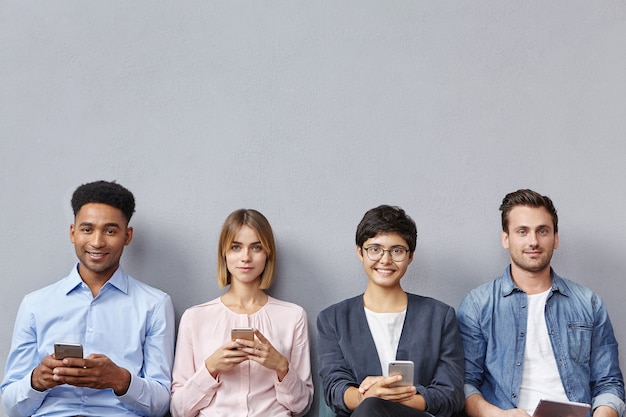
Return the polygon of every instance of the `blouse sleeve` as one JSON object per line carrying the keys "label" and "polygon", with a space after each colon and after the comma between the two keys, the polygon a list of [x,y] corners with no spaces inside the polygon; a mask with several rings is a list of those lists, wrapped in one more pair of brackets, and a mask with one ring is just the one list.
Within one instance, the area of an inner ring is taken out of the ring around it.
{"label": "blouse sleeve", "polygon": [[204,365],[196,369],[196,361],[192,337],[194,326],[193,320],[185,313],[181,318],[179,328],[173,371],[172,393],[170,410],[173,417],[194,417],[211,402],[221,384],[218,380],[214,379]]}
{"label": "blouse sleeve", "polygon": [[310,354],[307,318],[305,311],[301,309],[300,316],[293,331],[293,342],[290,354],[283,353],[289,359],[289,370],[284,379],[280,382],[276,376],[275,383],[277,401],[282,405],[288,409],[295,415],[304,415],[309,409],[311,405],[313,397],[313,386],[311,373]]}

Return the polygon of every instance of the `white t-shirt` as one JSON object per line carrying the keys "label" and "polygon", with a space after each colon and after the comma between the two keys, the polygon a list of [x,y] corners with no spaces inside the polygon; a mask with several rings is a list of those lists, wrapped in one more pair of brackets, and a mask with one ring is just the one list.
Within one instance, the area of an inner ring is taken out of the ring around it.
{"label": "white t-shirt", "polygon": [[376,313],[364,307],[370,331],[373,337],[381,366],[383,376],[387,376],[388,372],[388,363],[396,359],[396,354],[406,314],[406,310],[398,313]]}
{"label": "white t-shirt", "polygon": [[524,361],[518,407],[524,409],[528,414],[532,415],[540,399],[549,399],[559,401],[568,401],[558,370],[556,361],[548,333],[545,318],[545,306],[547,297],[551,289],[541,293],[527,296],[528,306],[528,317],[524,355]]}

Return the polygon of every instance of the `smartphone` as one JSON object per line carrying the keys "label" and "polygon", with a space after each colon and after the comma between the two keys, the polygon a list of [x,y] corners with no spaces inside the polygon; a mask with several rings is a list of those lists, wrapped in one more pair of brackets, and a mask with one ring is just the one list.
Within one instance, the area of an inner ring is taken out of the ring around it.
{"label": "smartphone", "polygon": [[388,373],[389,376],[401,374],[403,379],[394,383],[390,385],[390,387],[405,386],[409,386],[413,385],[414,373],[414,365],[413,361],[401,361],[398,360],[389,362]]}
{"label": "smartphone", "polygon": [[232,328],[231,333],[231,340],[242,339],[251,340],[249,341],[254,341],[254,330],[251,328],[248,327],[244,328]]}
{"label": "smartphone", "polygon": [[63,343],[59,342],[54,344],[55,359],[60,360],[68,357],[77,358],[83,358],[83,345],[76,343]]}

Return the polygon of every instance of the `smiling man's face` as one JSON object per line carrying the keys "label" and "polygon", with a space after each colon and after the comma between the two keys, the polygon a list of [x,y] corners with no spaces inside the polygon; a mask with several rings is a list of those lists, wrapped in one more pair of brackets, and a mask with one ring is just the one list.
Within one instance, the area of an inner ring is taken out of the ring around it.
{"label": "smiling man's face", "polygon": [[83,280],[91,282],[97,281],[106,282],[113,274],[118,267],[125,246],[129,244],[132,239],[132,228],[127,225],[127,221],[120,209],[106,204],[96,203],[91,203],[83,205],[75,217],[75,222],[70,227],[70,238],[75,247],[76,254],[80,262],[79,272]]}

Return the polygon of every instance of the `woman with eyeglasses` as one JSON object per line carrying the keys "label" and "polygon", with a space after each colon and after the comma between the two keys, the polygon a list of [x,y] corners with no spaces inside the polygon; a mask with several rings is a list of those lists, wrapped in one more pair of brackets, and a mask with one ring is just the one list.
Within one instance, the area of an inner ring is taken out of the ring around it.
{"label": "woman with eyeglasses", "polygon": [[299,306],[270,297],[264,292],[273,282],[276,257],[274,237],[270,224],[260,212],[243,208],[230,214],[223,225],[218,246],[218,280],[220,287],[230,286],[221,297],[186,310],[180,322],[173,371],[171,410],[173,417],[209,416],[214,417],[287,417],[303,414],[309,409],[313,396],[306,312]]}
{"label": "woman with eyeglasses", "polygon": [[364,293],[331,306],[320,313],[317,320],[319,339],[318,352],[325,402],[337,416],[368,417],[401,417],[452,416],[462,409],[464,400],[463,387],[464,366],[462,350],[454,308],[434,299],[405,292],[400,283],[413,259],[417,235],[415,223],[401,208],[383,205],[366,212],[356,230],[356,252],[369,279]]}

